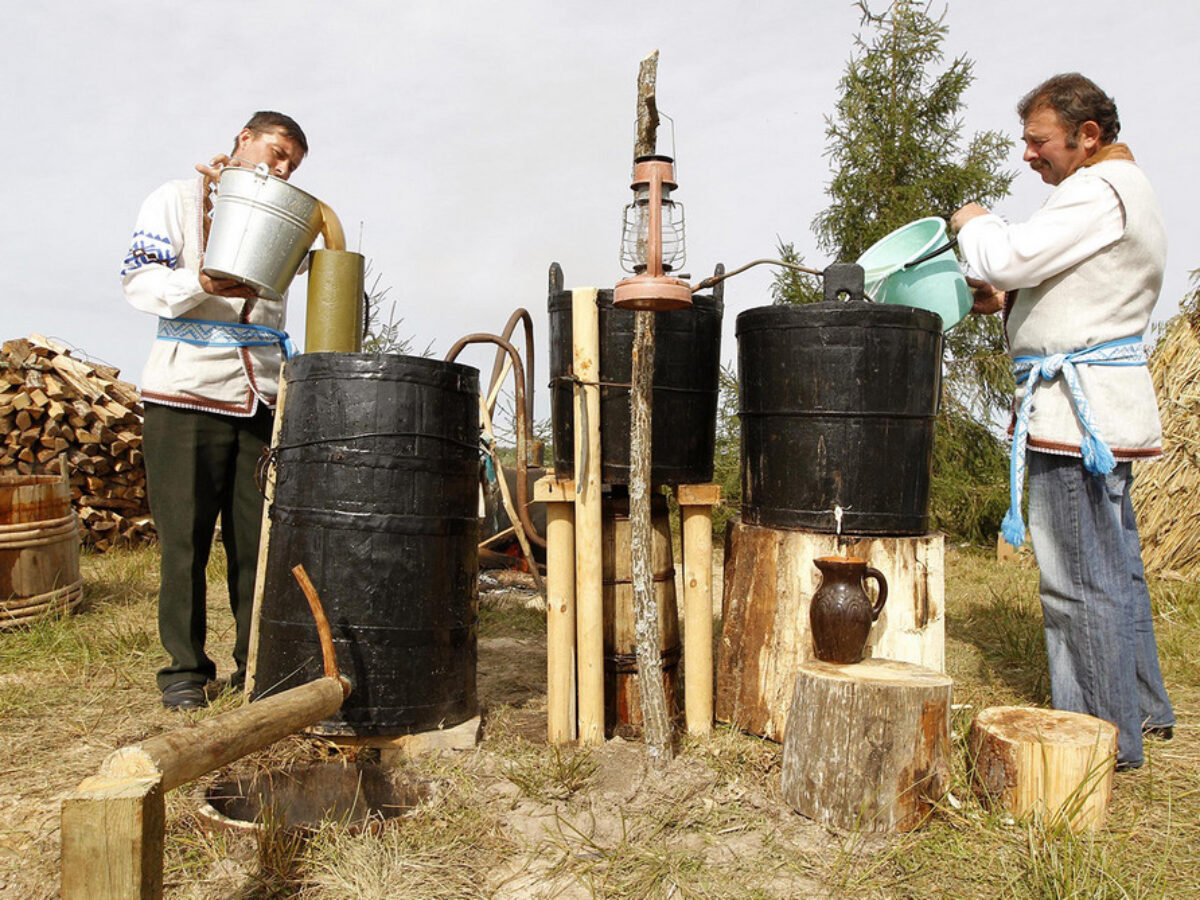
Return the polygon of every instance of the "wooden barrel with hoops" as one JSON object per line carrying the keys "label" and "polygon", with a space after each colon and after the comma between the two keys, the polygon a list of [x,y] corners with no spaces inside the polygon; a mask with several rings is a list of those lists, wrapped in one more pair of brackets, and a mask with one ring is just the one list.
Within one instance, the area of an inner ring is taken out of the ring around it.
{"label": "wooden barrel with hoops", "polygon": [[80,570],[80,528],[78,518],[71,505],[71,489],[65,473],[58,475],[0,475],[0,629],[30,624],[46,616],[66,611],[76,606],[82,598],[82,580]]}

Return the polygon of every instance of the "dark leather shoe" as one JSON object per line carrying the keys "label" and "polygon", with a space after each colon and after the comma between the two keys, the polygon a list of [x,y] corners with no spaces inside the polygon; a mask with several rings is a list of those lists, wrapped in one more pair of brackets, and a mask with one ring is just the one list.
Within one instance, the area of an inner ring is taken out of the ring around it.
{"label": "dark leather shoe", "polygon": [[189,681],[181,681],[168,685],[162,692],[162,703],[165,708],[171,710],[186,710],[200,708],[207,705],[207,698],[202,684]]}
{"label": "dark leather shoe", "polygon": [[1143,736],[1156,738],[1165,741],[1169,741],[1173,739],[1173,726],[1144,726],[1142,730]]}

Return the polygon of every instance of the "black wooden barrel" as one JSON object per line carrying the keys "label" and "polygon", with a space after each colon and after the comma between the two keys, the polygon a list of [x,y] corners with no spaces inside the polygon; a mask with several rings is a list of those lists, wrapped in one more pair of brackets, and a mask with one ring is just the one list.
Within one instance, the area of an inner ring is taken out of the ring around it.
{"label": "black wooden barrel", "polygon": [[940,317],[924,310],[859,301],[835,301],[796,306],[771,306],[744,311],[737,320],[742,448],[742,518],[750,524],[831,532],[838,530],[834,507],[843,508],[842,530],[847,533],[905,535],[926,533],[930,528],[929,505],[933,440],[941,387],[942,333]]}
{"label": "black wooden barrel", "polygon": [[395,735],[455,725],[476,715],[478,484],[478,371],[460,364],[394,355],[319,353],[298,356],[287,364],[287,390],[275,459],[276,479],[255,679],[255,697],[306,683],[322,674],[322,660],[313,618],[290,570],[302,562],[318,591],[332,626],[339,667],[353,682],[353,691],[338,714],[316,726],[316,732],[339,735]]}
{"label": "black wooden barrel", "polygon": [[[712,295],[694,295],[691,308],[655,313],[655,360],[653,380],[652,457],[651,482],[672,485],[710,482],[712,478],[720,363],[720,345],[723,304],[719,290]],[[613,290],[601,290],[598,298],[599,308],[602,445],[602,481],[607,484],[629,484],[630,390],[635,312],[613,307]],[[570,477],[574,471],[573,389],[569,376],[572,363],[572,292],[552,290],[549,300],[550,357],[555,473]]]}

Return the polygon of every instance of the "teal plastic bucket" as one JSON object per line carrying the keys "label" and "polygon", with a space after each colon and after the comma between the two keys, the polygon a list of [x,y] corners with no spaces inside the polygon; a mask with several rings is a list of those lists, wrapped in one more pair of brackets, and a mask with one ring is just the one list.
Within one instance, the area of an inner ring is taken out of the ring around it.
{"label": "teal plastic bucket", "polygon": [[942,319],[944,332],[950,330],[970,312],[973,298],[954,253],[949,249],[906,269],[908,264],[948,244],[945,221],[938,217],[929,217],[912,222],[892,232],[868,248],[856,262],[864,269],[865,292],[877,302],[914,307],[937,313]]}

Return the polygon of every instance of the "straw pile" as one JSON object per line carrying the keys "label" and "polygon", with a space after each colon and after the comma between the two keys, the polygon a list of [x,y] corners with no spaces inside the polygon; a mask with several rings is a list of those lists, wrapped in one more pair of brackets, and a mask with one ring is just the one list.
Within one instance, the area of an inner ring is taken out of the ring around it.
{"label": "straw pile", "polygon": [[1151,357],[1150,368],[1159,404],[1163,428],[1164,457],[1158,461],[1139,465],[1133,491],[1133,499],[1138,516],[1145,568],[1149,575],[1192,581],[1200,580],[1200,529],[1195,525],[1200,519],[1200,288],[1183,305],[1184,311],[1169,322]]}

